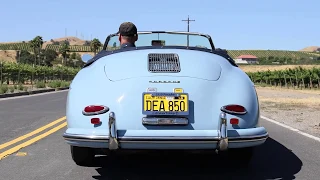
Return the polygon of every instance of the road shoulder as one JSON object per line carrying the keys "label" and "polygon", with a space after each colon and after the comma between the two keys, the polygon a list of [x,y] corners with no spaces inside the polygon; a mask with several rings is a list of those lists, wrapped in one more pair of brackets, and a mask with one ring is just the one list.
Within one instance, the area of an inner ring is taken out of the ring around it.
{"label": "road shoulder", "polygon": [[261,115],[299,130],[306,133],[313,135],[317,137],[320,137],[320,99],[320,92],[313,91],[313,92],[304,91],[286,90],[273,89],[258,87],[257,92],[259,97],[260,105]]}

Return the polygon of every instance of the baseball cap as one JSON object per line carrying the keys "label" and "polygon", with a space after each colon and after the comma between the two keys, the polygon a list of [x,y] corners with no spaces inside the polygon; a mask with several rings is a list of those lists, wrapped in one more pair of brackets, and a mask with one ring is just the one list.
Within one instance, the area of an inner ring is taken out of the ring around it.
{"label": "baseball cap", "polygon": [[121,35],[128,36],[133,36],[137,34],[137,29],[135,25],[131,22],[125,22],[121,24],[119,28],[118,34],[120,33]]}

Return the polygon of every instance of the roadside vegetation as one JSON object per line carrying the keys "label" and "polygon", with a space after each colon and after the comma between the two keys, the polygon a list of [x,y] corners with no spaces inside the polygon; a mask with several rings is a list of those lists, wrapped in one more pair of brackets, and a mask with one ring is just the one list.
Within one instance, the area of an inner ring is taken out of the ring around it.
{"label": "roadside vegetation", "polygon": [[246,72],[252,81],[257,85],[264,87],[270,86],[283,88],[300,89],[314,89],[319,90],[320,88],[320,67],[315,66],[311,68],[305,68],[301,66],[296,67],[292,68],[288,68],[281,70],[265,70],[253,72]]}
{"label": "roadside vegetation", "polygon": [[70,83],[70,81],[55,80],[48,83],[43,82],[36,82],[34,86],[30,85],[21,84],[21,83],[17,85],[12,85],[2,84],[0,87],[0,94],[13,93],[23,92],[27,92],[33,90],[38,89],[55,88],[53,89],[64,88],[69,87]]}
{"label": "roadside vegetation", "polygon": [[0,94],[27,91],[38,89],[51,88],[59,88],[68,87],[73,78],[80,69],[80,68],[69,67],[63,66],[50,67],[48,66],[34,65],[15,63],[11,63],[7,62],[0,64]]}
{"label": "roadside vegetation", "polygon": [[[53,42],[54,45],[59,45],[58,49],[52,49],[44,48],[44,42],[41,36],[37,36],[28,42],[0,44],[0,50],[2,50],[3,59],[6,55],[6,51],[16,52],[16,61],[7,61],[0,58],[0,94],[22,92],[50,88],[61,88],[68,87],[74,77],[84,64],[81,60],[81,54],[74,52],[70,46],[68,41],[57,42]],[[102,44],[95,38],[92,42],[84,42],[90,46],[93,53],[96,53]]]}
{"label": "roadside vegetation", "polygon": [[240,68],[247,73],[248,72],[258,72],[269,71],[282,70],[293,69],[301,67],[304,69],[311,69],[315,67],[316,68],[320,68],[320,63],[319,65],[315,64],[310,65],[312,64],[306,65],[301,64],[297,65],[239,65]]}

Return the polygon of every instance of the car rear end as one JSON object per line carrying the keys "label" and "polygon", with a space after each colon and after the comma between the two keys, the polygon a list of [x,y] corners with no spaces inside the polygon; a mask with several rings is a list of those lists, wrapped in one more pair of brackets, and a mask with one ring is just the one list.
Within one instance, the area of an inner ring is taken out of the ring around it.
{"label": "car rear end", "polygon": [[[236,131],[230,131],[234,135],[247,132],[238,130],[256,127],[259,119],[258,101],[256,97],[254,88],[244,73],[239,73],[224,57],[206,52],[187,50],[152,49],[154,50],[137,50],[117,53],[103,57],[81,71],[74,80],[68,97],[67,110],[68,128],[64,136],[69,144],[90,147],[117,149],[206,149],[227,148],[228,143],[227,136],[227,129]],[[230,78],[230,74],[241,76],[236,82]],[[262,130],[258,128],[257,132]]]}

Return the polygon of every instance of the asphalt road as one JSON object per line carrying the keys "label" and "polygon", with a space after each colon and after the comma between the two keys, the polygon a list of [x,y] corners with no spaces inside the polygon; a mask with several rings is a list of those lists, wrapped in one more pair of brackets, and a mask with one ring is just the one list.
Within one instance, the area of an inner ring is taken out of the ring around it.
{"label": "asphalt road", "polygon": [[[266,127],[269,132],[270,137],[264,145],[260,146],[255,149],[255,154],[250,167],[246,169],[230,168],[215,155],[209,156],[197,156],[193,155],[185,156],[177,156],[177,154],[153,156],[149,155],[141,155],[120,159],[116,162],[109,162],[107,157],[97,157],[97,161],[95,167],[82,167],[75,165],[71,158],[69,146],[63,141],[62,134],[65,130],[65,127],[24,148],[20,149],[21,156],[17,156],[16,152],[6,157],[0,161],[0,180],[37,180],[44,179],[48,180],[69,179],[83,180],[94,179],[123,180],[178,179],[191,180],[198,179],[252,179],[256,180],[265,179],[290,179],[317,180],[320,176],[320,143],[316,141],[262,119],[261,124]],[[10,100],[0,101],[0,145],[11,140],[28,133],[57,119],[65,116],[65,108],[66,92],[60,92],[58,93]],[[0,149],[0,154],[9,149],[30,139],[30,137],[6,148]],[[58,125],[66,121],[61,121]],[[43,133],[49,130],[44,130]]]}

